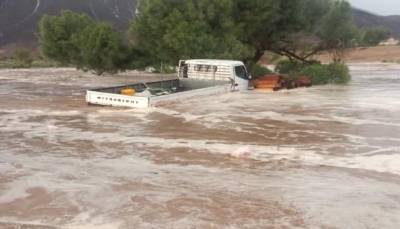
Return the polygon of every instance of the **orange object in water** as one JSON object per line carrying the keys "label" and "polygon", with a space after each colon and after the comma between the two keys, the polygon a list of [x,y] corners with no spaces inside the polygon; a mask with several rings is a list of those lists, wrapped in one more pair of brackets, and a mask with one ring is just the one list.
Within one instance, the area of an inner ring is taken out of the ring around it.
{"label": "orange object in water", "polygon": [[276,88],[276,85],[257,85],[256,88],[259,89],[272,89]]}
{"label": "orange object in water", "polygon": [[308,83],[306,84],[311,83],[311,79],[309,77],[305,76],[300,76],[296,79],[300,82],[303,83]]}
{"label": "orange object in water", "polygon": [[124,95],[134,96],[136,92],[134,89],[124,89],[126,90],[121,90],[121,94]]}
{"label": "orange object in water", "polygon": [[279,84],[278,81],[270,80],[266,81],[261,81],[257,82],[257,85],[275,85]]}
{"label": "orange object in water", "polygon": [[300,87],[311,87],[312,85],[312,81],[310,77],[304,76],[299,76],[298,78],[297,76],[297,81]]}

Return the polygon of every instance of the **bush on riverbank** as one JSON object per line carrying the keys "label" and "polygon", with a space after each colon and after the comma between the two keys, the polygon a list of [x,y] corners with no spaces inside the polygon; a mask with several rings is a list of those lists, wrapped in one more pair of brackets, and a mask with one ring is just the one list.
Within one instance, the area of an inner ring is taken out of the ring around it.
{"label": "bush on riverbank", "polygon": [[271,70],[259,64],[254,64],[249,70],[252,76],[252,79],[258,79],[263,76],[266,75],[271,74],[272,72]]}
{"label": "bush on riverbank", "polygon": [[311,79],[314,85],[337,84],[345,84],[349,82],[351,78],[347,65],[340,63],[333,63],[326,65],[316,62],[311,64],[307,64],[288,60],[285,60],[278,63],[276,67],[276,72],[283,74],[287,74],[291,77],[304,76],[309,76]]}
{"label": "bush on riverbank", "polygon": [[293,72],[289,75],[294,76],[309,76],[311,79],[314,85],[337,84],[344,84],[348,83],[351,79],[348,68],[346,65],[339,63],[332,63],[328,65],[311,65],[304,68],[298,72]]}
{"label": "bush on riverbank", "polygon": [[35,60],[30,64],[28,64],[21,62],[9,59],[10,60],[4,60],[0,61],[0,69],[11,69],[30,68],[52,68],[65,67],[69,67],[71,66],[64,65],[54,61],[46,60]]}
{"label": "bush on riverbank", "polygon": [[297,72],[304,68],[305,66],[304,64],[298,61],[291,61],[287,59],[277,62],[275,67],[275,71],[278,73],[283,74],[288,74],[291,72]]}

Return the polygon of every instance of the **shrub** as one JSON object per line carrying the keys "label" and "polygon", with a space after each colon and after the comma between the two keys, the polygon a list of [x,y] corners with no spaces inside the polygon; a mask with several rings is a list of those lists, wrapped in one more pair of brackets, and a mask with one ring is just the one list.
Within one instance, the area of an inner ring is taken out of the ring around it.
{"label": "shrub", "polygon": [[308,76],[311,78],[313,85],[336,84],[345,84],[349,82],[351,78],[348,67],[346,65],[339,63],[332,63],[328,65],[310,65],[305,67],[301,70],[297,72],[292,71],[290,74],[292,76]]}
{"label": "shrub", "polygon": [[282,74],[288,74],[292,72],[296,72],[300,71],[306,67],[312,65],[320,65],[322,64],[318,61],[312,60],[311,62],[307,63],[303,63],[299,61],[293,60],[292,61],[287,59],[286,60],[282,60],[277,63],[275,69],[276,72]]}
{"label": "shrub", "polygon": [[33,59],[29,50],[23,47],[16,47],[13,52],[13,55],[14,59],[19,61],[19,64],[16,64],[16,66],[18,65],[22,67],[29,67],[32,65]]}
{"label": "shrub", "polygon": [[346,84],[350,82],[351,78],[348,66],[344,64],[340,63],[332,63],[328,65],[328,67],[330,83],[337,84]]}
{"label": "shrub", "polygon": [[286,60],[282,60],[278,62],[275,67],[275,72],[283,74],[287,74],[294,71],[295,72],[299,71],[303,68],[303,64],[301,62],[297,61]]}
{"label": "shrub", "polygon": [[40,33],[39,36],[41,44],[41,49],[43,56],[66,65],[74,65],[78,70],[89,71],[97,75],[101,75],[105,73],[114,74],[127,69],[131,61],[131,57],[130,48],[125,44],[122,36],[118,31],[113,28],[111,24],[104,22],[97,23],[85,14],[79,14],[68,11],[63,11],[60,16],[52,16],[44,15],[39,24]]}
{"label": "shrub", "polygon": [[272,72],[271,70],[259,64],[254,64],[249,70],[252,76],[252,79],[258,79],[263,76],[266,75],[271,74]]}
{"label": "shrub", "polygon": [[28,68],[31,67],[23,62],[19,62],[19,61],[17,62],[11,62],[11,64],[12,65],[8,66],[14,69],[24,68]]}

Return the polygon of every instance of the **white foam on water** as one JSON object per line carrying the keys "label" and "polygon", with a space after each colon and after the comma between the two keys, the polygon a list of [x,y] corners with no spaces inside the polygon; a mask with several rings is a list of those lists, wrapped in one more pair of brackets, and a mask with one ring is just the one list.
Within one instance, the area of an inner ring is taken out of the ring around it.
{"label": "white foam on water", "polygon": [[394,70],[399,71],[400,69],[400,65],[395,63],[390,63],[372,62],[369,63],[355,63],[349,64],[349,67],[352,72],[364,72],[375,73],[378,71],[383,71],[388,72],[386,71]]}
{"label": "white foam on water", "polygon": [[[29,163],[24,168],[29,170],[39,168],[45,171],[21,178],[7,185],[5,193],[14,193],[16,194],[2,197],[2,201],[11,201],[16,198],[22,198],[26,197],[24,190],[35,187],[44,187],[47,193],[64,193],[68,195],[61,199],[56,198],[53,203],[62,206],[68,204],[73,200],[79,208],[81,213],[75,217],[71,225],[78,225],[65,228],[79,228],[79,225],[86,226],[106,225],[110,228],[120,228],[118,223],[110,225],[108,211],[115,211],[125,205],[130,196],[137,194],[156,196],[159,200],[155,201],[161,203],[170,200],[172,192],[176,197],[181,191],[190,195],[196,195],[185,188],[173,190],[169,193],[159,185],[169,187],[168,181],[176,180],[194,187],[206,187],[206,190],[231,190],[239,193],[252,191],[255,196],[268,199],[282,196],[307,212],[310,221],[323,222],[329,225],[343,225],[343,222],[352,223],[356,226],[359,220],[366,220],[351,216],[363,216],[366,211],[361,208],[364,203],[372,203],[377,196],[371,199],[374,190],[380,193],[387,185],[371,190],[370,181],[347,176],[345,180],[341,174],[326,175],[322,177],[317,173],[306,171],[300,173],[286,174],[285,178],[278,176],[274,178],[270,175],[279,175],[274,172],[268,171],[269,175],[251,174],[238,170],[215,169],[199,166],[156,165],[145,160],[132,156],[128,156],[112,160],[98,157],[83,161],[75,158],[59,158],[63,163],[54,163],[54,157],[50,155],[36,157],[36,161],[29,159],[28,155],[20,155],[10,154],[5,159],[20,163]],[[290,156],[299,158],[300,163],[313,162],[318,161],[318,155],[305,151],[299,151],[294,148],[285,148],[278,150],[270,148],[267,152],[275,157],[268,160],[273,161],[280,160]],[[120,192],[110,189],[110,184],[118,184],[121,178],[134,181],[141,180],[156,187],[160,191],[142,190],[136,190]],[[328,219],[330,213],[338,213],[346,204],[353,206],[351,214],[340,213],[342,222]],[[345,196],[350,194],[353,188],[368,193],[368,196],[363,195],[361,199],[350,199]],[[181,222],[174,222],[171,226],[178,228],[193,225],[198,219],[194,218]],[[252,156],[257,155],[257,159],[262,159],[265,154],[261,154],[258,147],[251,147]],[[60,180],[66,172],[76,178],[69,180]],[[222,183],[210,182],[210,177],[225,181]],[[388,222],[372,222],[372,225],[389,225]],[[325,156],[319,156],[320,161],[330,164]],[[343,189],[347,182],[352,183],[352,189]],[[388,197],[382,194],[380,201],[388,202]],[[271,192],[271,187],[279,187],[280,192]],[[400,190],[399,185],[392,185],[393,190]],[[212,146],[213,150],[217,150],[224,145]],[[321,216],[321,206],[330,206],[325,209]],[[146,223],[142,223],[136,228],[145,228]],[[387,218],[389,212],[384,213],[380,211],[382,216]],[[311,189],[313,193],[313,202],[309,198]],[[158,172],[158,176],[148,176],[153,172]],[[392,210],[390,212],[398,212],[398,209]],[[284,186],[281,179],[285,179]],[[342,201],[336,201],[342,197]],[[365,163],[365,160],[358,163]],[[200,189],[199,192],[206,191]],[[252,226],[260,225],[256,223]]]}
{"label": "white foam on water", "polygon": [[[39,216],[30,218],[0,216],[0,221],[29,224],[55,225],[64,228],[125,228],[129,226],[137,228],[188,228],[193,227],[216,228],[234,228],[291,227],[290,216],[266,222],[261,219],[246,220],[232,217],[230,225],[210,224],[205,220],[216,216],[205,208],[194,206],[184,218],[172,218],[167,209],[167,203],[182,197],[194,198],[202,202],[210,202],[209,196],[219,193],[233,194],[241,202],[240,197],[253,197],[263,201],[276,201],[284,206],[293,205],[300,210],[309,228],[333,227],[342,228],[363,228],[367,226],[378,228],[396,228],[399,224],[400,204],[397,196],[400,191],[398,182],[384,179],[386,175],[397,178],[400,174],[400,148],[394,145],[400,141],[398,118],[399,96],[397,92],[394,74],[400,71],[400,66],[369,65],[352,65],[351,69],[355,74],[353,82],[348,86],[325,86],[278,92],[253,92],[218,95],[211,99],[200,99],[168,107],[154,107],[142,109],[112,109],[102,108],[86,113],[77,109],[66,112],[42,107],[31,109],[0,109],[0,177],[7,181],[0,183],[0,205],[29,197],[28,188],[42,188],[53,198],[49,205],[56,210],[71,207],[79,209],[70,220],[59,220],[57,215]],[[195,164],[191,164],[183,157],[167,155],[184,148],[200,158]],[[233,159],[229,155],[242,146],[248,146],[251,153],[248,159]],[[174,120],[179,126],[174,128],[172,133],[151,130],[159,125],[172,125],[169,120]],[[150,203],[140,208],[131,201],[132,196],[146,197]],[[209,137],[214,131],[225,131],[236,138],[222,137],[216,140]],[[184,124],[195,124],[200,131],[196,134],[186,129]],[[0,74],[0,79],[11,78],[22,72],[9,70],[7,77]],[[154,163],[157,156],[164,156],[170,158],[164,163]],[[146,213],[155,217],[151,223],[142,218]],[[385,130],[378,134],[371,130],[371,126]],[[55,125],[58,130],[46,131],[48,125]],[[244,205],[258,210],[263,214],[263,207]],[[390,74],[386,77],[373,75],[386,72]],[[133,213],[131,217],[124,216],[126,212]],[[18,78],[16,82],[29,82]],[[43,82],[37,77],[32,81]],[[381,79],[373,84],[370,80]],[[340,147],[334,152],[331,148]]]}
{"label": "white foam on water", "polygon": [[[32,125],[32,123],[20,123],[22,117],[18,117],[13,119],[8,119],[8,128],[1,128],[10,131],[25,131],[24,136],[28,139],[33,139],[37,137],[42,137],[44,141],[57,144],[61,142],[71,142],[83,140],[91,141],[99,143],[104,142],[122,142],[125,144],[135,144],[144,143],[151,147],[175,148],[188,147],[198,150],[206,150],[212,153],[221,154],[229,154],[238,148],[248,143],[244,142],[230,143],[222,141],[217,141],[211,145],[202,140],[174,139],[167,139],[155,137],[140,136],[140,130],[133,128],[133,122],[127,130],[120,126],[115,126],[120,129],[120,134],[108,133],[81,132],[78,136],[76,129],[59,125],[54,133],[49,133],[46,129],[46,125],[54,125],[55,120],[42,124]],[[335,156],[330,159],[325,158],[321,159],[315,152],[310,153],[299,149],[297,151],[302,157],[294,159],[294,157],[298,157],[298,153],[287,152],[282,147],[278,153],[276,150],[277,146],[254,146],[255,159],[270,161],[272,155],[287,155],[286,159],[297,160],[302,160],[316,164],[353,168],[361,168],[363,167],[372,171],[383,172],[392,172],[398,175],[397,165],[390,162],[390,159],[385,158],[381,160],[373,159],[376,163],[371,164],[365,159],[356,161],[346,158],[342,159]],[[300,120],[324,120],[313,117],[312,118],[293,115],[280,115],[275,112],[260,112],[260,116],[264,117],[268,115],[276,120],[285,121],[285,117],[289,117],[285,122],[298,124]],[[205,127],[212,129],[216,127],[223,120],[213,117],[215,115],[211,113],[210,117],[197,118],[191,120],[197,122],[199,118]],[[98,121],[99,115],[95,115],[88,122],[94,125],[108,124],[112,126],[113,122]],[[173,115],[178,112],[172,110],[153,108],[151,112],[162,113],[168,115]],[[343,135],[352,138],[352,142],[365,143],[365,138],[359,136]],[[230,125],[234,131],[252,133],[252,131],[244,131],[240,126]],[[359,122],[351,119],[344,121],[357,125],[364,124],[362,120]],[[305,130],[305,132],[316,134],[329,134],[329,132],[319,131],[309,131]],[[71,112],[63,115],[79,115],[79,112]],[[105,114],[115,116],[118,112],[107,112]],[[132,134],[129,138],[126,134],[121,133],[122,130]],[[49,117],[61,114],[54,111]],[[369,122],[381,125],[387,124],[380,122]],[[119,115],[131,115],[128,111]],[[390,141],[400,141],[396,138],[391,138]],[[385,138],[374,138],[377,140],[385,140]],[[268,155],[263,159],[262,155]],[[146,118],[143,116],[139,115],[140,118]],[[136,111],[132,116],[136,116]],[[391,163],[388,167],[386,163]],[[362,164],[368,164],[366,167]],[[144,113],[148,114],[149,110]],[[390,149],[393,151],[398,149]],[[221,115],[216,116],[221,118]]]}
{"label": "white foam on water", "polygon": [[[396,175],[400,175],[400,154],[394,154],[386,155],[388,154],[370,155],[371,153],[355,156],[345,155],[347,156],[336,156],[316,153],[316,152],[304,150],[298,150],[294,148],[282,148],[278,151],[272,147],[267,154],[258,152],[256,159],[264,161],[272,161],[284,159],[290,160],[309,165],[322,165],[340,168],[346,168],[366,170],[375,172],[386,173]],[[392,148],[381,150],[383,151],[400,152],[400,147]],[[373,153],[380,152],[377,151]]]}
{"label": "white foam on water", "polygon": [[[400,222],[398,217],[399,211],[398,201],[391,195],[399,190],[399,185],[382,182],[367,178],[355,178],[349,175],[340,173],[325,174],[315,173],[304,174],[300,173],[286,177],[287,184],[293,184],[301,179],[301,183],[292,187],[291,191],[284,193],[285,199],[292,200],[295,206],[301,206],[305,211],[311,225],[321,228],[322,224],[326,227],[347,228],[397,228]],[[311,199],[307,198],[310,196],[314,197]]]}
{"label": "white foam on water", "polygon": [[72,225],[68,225],[62,228],[69,229],[117,229],[122,227],[123,223],[112,223],[108,224],[101,223],[97,224],[90,224]]}

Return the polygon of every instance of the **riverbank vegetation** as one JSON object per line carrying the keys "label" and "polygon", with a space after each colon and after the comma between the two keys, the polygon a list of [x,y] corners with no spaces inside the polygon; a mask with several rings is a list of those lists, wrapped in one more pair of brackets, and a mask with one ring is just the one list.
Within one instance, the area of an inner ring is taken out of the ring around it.
{"label": "riverbank vegetation", "polygon": [[[321,83],[348,83],[348,69],[344,63],[349,49],[356,47],[361,44],[376,45],[377,40],[388,37],[387,31],[383,28],[359,30],[353,22],[353,13],[351,5],[345,0],[334,1],[328,0],[266,0],[262,1],[248,0],[185,0],[148,0],[141,1],[138,10],[139,14],[132,21],[130,30],[123,34],[116,30],[108,23],[95,21],[86,15],[64,11],[58,16],[45,15],[39,23],[41,48],[41,55],[44,59],[56,62],[63,66],[72,66],[84,71],[89,71],[97,75],[112,74],[130,69],[142,69],[148,67],[157,67],[162,63],[166,66],[175,66],[179,60],[195,58],[230,59],[242,60],[255,77],[271,72],[259,64],[260,59],[268,52],[275,59],[284,58],[286,62],[278,63],[277,72],[295,75],[300,74],[308,74]],[[14,57],[22,67],[34,66],[35,61],[27,57],[20,49]],[[323,65],[315,61],[314,57],[321,52],[330,53],[334,64]],[[282,71],[283,65],[298,66],[290,71]],[[337,74],[343,74],[338,79]]]}
{"label": "riverbank vegetation", "polygon": [[303,63],[298,61],[282,60],[277,63],[275,70],[277,73],[286,74],[290,77],[306,76],[310,77],[314,85],[335,84],[345,84],[349,82],[351,78],[349,70],[347,66],[343,63],[338,62],[334,62],[329,64],[322,64],[316,61],[312,63]]}

